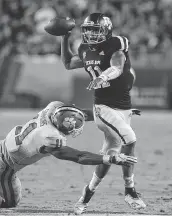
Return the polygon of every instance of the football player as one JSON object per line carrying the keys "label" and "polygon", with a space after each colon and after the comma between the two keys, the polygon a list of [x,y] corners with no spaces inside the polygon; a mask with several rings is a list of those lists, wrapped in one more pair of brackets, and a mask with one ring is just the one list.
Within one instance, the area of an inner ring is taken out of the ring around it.
{"label": "football player", "polygon": [[[101,154],[106,155],[114,155],[118,152],[124,153],[130,156],[134,156],[134,151],[136,140],[136,136],[130,125],[131,118],[134,111],[131,106],[130,91],[132,87],[134,79],[133,74],[130,70],[131,68],[130,60],[128,51],[129,47],[129,42],[127,38],[122,36],[112,36],[113,27],[110,18],[101,13],[93,13],[86,18],[81,26],[81,33],[82,41],[78,49],[78,54],[74,55],[71,51],[68,40],[70,35],[70,32],[62,37],[61,44],[61,57],[66,69],[84,68],[91,78],[91,81],[87,89],[90,90],[94,89],[94,104],[93,108],[94,112],[94,120],[98,127],[104,134],[104,140]],[[110,165],[102,164],[97,166],[90,183],[84,187],[82,196],[76,204],[74,210],[76,214],[80,214],[86,211],[87,206],[96,189],[109,170]],[[134,181],[134,172],[133,174],[134,163],[128,167],[123,167],[123,176],[125,187],[125,200],[132,208],[137,209],[145,208],[146,206],[136,191]]]}
{"label": "football player", "polygon": [[66,136],[71,135],[74,137],[82,133],[85,121],[93,120],[93,113],[88,110],[82,110],[74,106],[68,106],[61,102],[57,101],[50,103],[46,108],[39,112],[37,116],[32,119],[22,126],[19,125],[13,128],[8,134],[4,140],[0,141],[0,208],[4,208],[15,207],[19,202],[21,198],[21,184],[19,179],[15,173],[26,166],[34,163],[44,157],[51,155],[59,159],[72,161],[80,164],[87,165],[108,164],[127,165],[138,162],[135,157],[129,157],[121,154],[114,156],[103,156],[88,152],[79,150],[66,146]]}

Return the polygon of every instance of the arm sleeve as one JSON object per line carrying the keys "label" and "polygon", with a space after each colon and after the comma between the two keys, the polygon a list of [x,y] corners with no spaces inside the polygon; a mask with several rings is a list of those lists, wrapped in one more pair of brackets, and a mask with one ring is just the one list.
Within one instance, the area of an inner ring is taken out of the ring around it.
{"label": "arm sleeve", "polygon": [[103,156],[101,155],[96,154],[86,151],[80,151],[70,147],[66,146],[61,148],[60,147],[59,151],[55,151],[51,153],[53,156],[59,159],[63,160],[67,160],[71,161],[84,165],[96,165],[103,164]]}
{"label": "arm sleeve", "polygon": [[111,60],[111,67],[107,68],[100,76],[104,81],[112,80],[115,79],[120,76],[123,72],[123,70],[126,59],[125,53],[121,51],[117,51],[112,55]]}

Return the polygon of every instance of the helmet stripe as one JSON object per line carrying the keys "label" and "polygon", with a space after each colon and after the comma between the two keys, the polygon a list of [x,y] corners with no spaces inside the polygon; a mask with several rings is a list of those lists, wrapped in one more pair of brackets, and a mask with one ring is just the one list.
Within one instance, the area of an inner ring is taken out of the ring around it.
{"label": "helmet stripe", "polygon": [[79,109],[74,107],[70,107],[66,106],[67,107],[64,106],[62,107],[57,108],[54,114],[54,116],[57,112],[62,111],[73,111],[77,112],[82,115],[85,120],[85,117],[83,111],[82,111]]}

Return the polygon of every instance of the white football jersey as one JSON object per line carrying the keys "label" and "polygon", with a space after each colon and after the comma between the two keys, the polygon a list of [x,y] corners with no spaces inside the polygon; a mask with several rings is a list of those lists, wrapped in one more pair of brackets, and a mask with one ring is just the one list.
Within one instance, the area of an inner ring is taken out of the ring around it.
{"label": "white football jersey", "polygon": [[63,140],[62,145],[66,146],[66,137],[61,133],[57,130],[51,122],[49,117],[53,112],[53,110],[65,104],[61,102],[55,101],[57,102],[51,102],[46,108],[39,112],[37,116],[22,126],[17,126],[12,129],[8,134],[2,147],[5,159],[10,166],[11,166],[16,170],[20,169],[27,165],[29,165],[41,159],[41,158],[49,155],[48,153],[44,154],[39,151],[42,146],[50,146],[56,148],[57,146],[57,141],[59,138]]}

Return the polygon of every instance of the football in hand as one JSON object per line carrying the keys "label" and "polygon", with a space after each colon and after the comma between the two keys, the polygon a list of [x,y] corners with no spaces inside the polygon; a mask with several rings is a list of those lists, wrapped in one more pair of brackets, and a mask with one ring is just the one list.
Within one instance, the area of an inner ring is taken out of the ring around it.
{"label": "football in hand", "polygon": [[66,34],[70,31],[75,27],[75,20],[70,18],[62,17],[56,17],[51,20],[50,21],[44,28],[46,32],[52,35],[57,36],[61,36]]}

